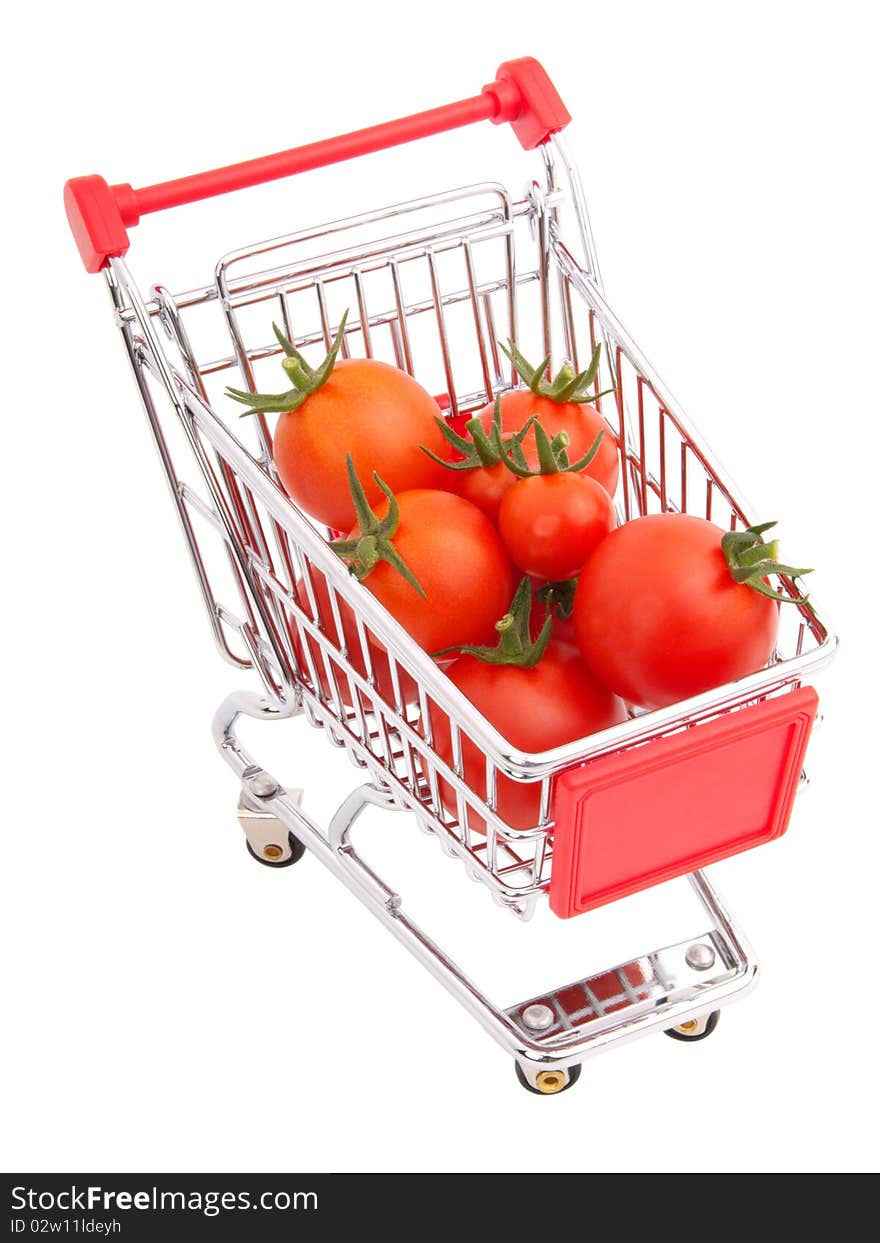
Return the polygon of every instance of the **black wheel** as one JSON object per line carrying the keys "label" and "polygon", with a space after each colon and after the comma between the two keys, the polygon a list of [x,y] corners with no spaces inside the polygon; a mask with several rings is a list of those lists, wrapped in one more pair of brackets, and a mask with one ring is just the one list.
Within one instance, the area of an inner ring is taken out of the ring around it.
{"label": "black wheel", "polygon": [[560,1084],[560,1080],[564,1078],[564,1070],[550,1069],[538,1073],[543,1079],[543,1087],[533,1086],[527,1078],[519,1062],[515,1060],[515,1069],[517,1077],[520,1083],[528,1092],[542,1096],[553,1095],[569,1090],[579,1079],[582,1067],[579,1063],[567,1068],[568,1080]]}
{"label": "black wheel", "polygon": [[[694,1042],[702,1040],[711,1035],[717,1027],[720,1016],[720,1011],[714,1011],[708,1017],[704,1029],[697,1034],[693,1034],[677,1027],[666,1030],[665,1034],[674,1039],[685,1042]],[[681,1026],[687,1027],[687,1023]]]}
{"label": "black wheel", "polygon": [[290,856],[285,859],[273,859],[257,853],[252,847],[250,843],[246,838],[246,846],[249,854],[261,865],[272,868],[283,868],[291,866],[299,861],[307,851],[304,844],[291,833],[287,833],[291,852]]}

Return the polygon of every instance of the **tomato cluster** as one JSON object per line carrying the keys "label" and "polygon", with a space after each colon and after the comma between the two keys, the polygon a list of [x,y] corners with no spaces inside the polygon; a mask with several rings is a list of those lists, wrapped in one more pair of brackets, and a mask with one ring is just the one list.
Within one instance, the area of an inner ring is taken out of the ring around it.
{"label": "tomato cluster", "polygon": [[[645,516],[618,525],[613,502],[621,463],[617,439],[595,407],[599,349],[580,375],[566,366],[548,381],[549,358],[533,369],[511,341],[508,353],[525,385],[497,397],[455,431],[441,415],[436,402],[411,376],[375,359],[337,359],[345,319],[323,365],[315,371],[276,327],[292,389],[272,396],[228,391],[254,410],[279,413],[272,449],[278,476],[292,498],[317,520],[347,534],[330,545],[418,645],[444,662],[446,675],[518,752],[543,752],[623,721],[630,709],[656,709],[742,677],[766,665],[774,651],[780,598],[767,576],[809,572],[779,563],[776,545],[761,538],[770,525],[725,533],[708,521],[676,512]],[[373,636],[364,643],[351,609],[341,600],[334,613],[326,580],[315,573],[310,584],[296,583],[296,600],[388,702],[418,703],[418,687],[403,674],[394,685],[387,653]],[[513,829],[532,828],[538,821],[540,786],[498,778],[497,813]],[[486,798],[486,759],[462,733],[458,770],[474,795]],[[292,629],[298,656],[325,697],[332,693],[318,643]],[[437,709],[432,714],[432,746],[453,768],[452,723]],[[459,801],[450,783],[441,782],[441,796],[453,816]],[[350,707],[348,689],[336,688]],[[471,829],[485,828],[472,814]]]}

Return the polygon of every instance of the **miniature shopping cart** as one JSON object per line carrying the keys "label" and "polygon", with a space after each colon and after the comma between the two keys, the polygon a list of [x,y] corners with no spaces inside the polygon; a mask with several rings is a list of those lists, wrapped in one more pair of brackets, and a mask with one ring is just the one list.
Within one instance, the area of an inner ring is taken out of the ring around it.
{"label": "miniature shopping cart", "polygon": [[[539,755],[514,751],[333,553],[323,532],[293,505],[278,484],[265,415],[242,420],[224,388],[272,389],[280,350],[270,327],[275,320],[302,351],[324,355],[347,309],[342,354],[379,357],[417,376],[452,420],[461,420],[519,382],[498,343],[511,337],[527,355],[581,364],[601,345],[596,403],[620,446],[621,472],[615,501],[621,521],[662,510],[695,513],[733,530],[751,525],[735,490],[605,299],[580,182],[559,133],[570,117],[542,67],[530,58],[502,64],[495,80],[473,98],[271,156],[136,191],[92,175],[68,182],[64,201],[86,269],[103,272],[221,656],[262,685],[225,700],[214,720],[215,741],[241,783],[240,817],[252,855],[271,866],[287,866],[307,851],[317,856],[447,988],[515,1060],[520,1081],[530,1090],[549,1095],[573,1084],[585,1057],[614,1043],[656,1029],[694,1041],[714,1029],[720,1007],[754,983],[757,964],[702,868],[776,837],[787,827],[818,702],[806,680],[831,658],[835,641],[817,611],[785,576],[777,584],[794,601],[781,610],[778,646],[767,669]],[[408,916],[399,896],[358,856],[350,827],[367,804],[405,810],[511,913],[526,920],[543,899],[564,919],[677,876],[688,876],[705,913],[694,936],[573,982],[549,981],[550,990],[503,1009],[491,1001]],[[125,265],[129,230],[142,216],[487,120],[509,123],[535,167],[520,196],[494,180],[458,187],[252,244],[225,254],[204,286],[174,293],[157,283],[144,296]],[[365,777],[324,828],[242,745],[236,726],[243,715],[267,721],[302,716],[362,769]],[[537,785],[540,820],[528,829],[510,827],[498,814],[496,792],[500,778]],[[461,760],[466,736],[486,755],[485,778],[473,789]],[[438,712],[451,721],[452,761],[447,763],[431,744]],[[342,608],[354,611],[358,651],[347,649]],[[375,653],[387,653],[387,675],[376,677]],[[324,625],[328,595],[335,626]]]}

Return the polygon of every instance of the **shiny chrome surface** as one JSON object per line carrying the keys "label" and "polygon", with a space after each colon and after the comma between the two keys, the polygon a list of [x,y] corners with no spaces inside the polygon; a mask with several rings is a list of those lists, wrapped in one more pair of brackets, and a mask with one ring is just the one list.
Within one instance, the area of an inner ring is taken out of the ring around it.
{"label": "shiny chrome surface", "polygon": [[690,962],[691,939],[650,953],[587,978],[569,983],[506,1010],[507,1015],[527,1034],[534,1038],[536,1030],[528,1019],[537,1008],[551,1012],[552,1020],[541,1029],[540,1043],[543,1048],[589,1050],[595,1042],[601,1043],[609,1030],[617,1039],[626,1029],[642,1030],[645,1026],[667,1028],[681,1022],[681,1014],[706,1013],[753,985],[757,969],[738,932],[726,937],[719,914],[720,901],[702,874],[703,887],[697,891],[715,924],[699,938],[702,945],[712,953],[717,969],[711,974]]}
{"label": "shiny chrome surface", "polygon": [[555,1025],[556,1020],[553,1009],[545,1003],[537,1003],[526,1006],[521,1012],[521,1020],[523,1024],[529,1031],[538,1032],[546,1031]]}
{"label": "shiny chrome surface", "polygon": [[699,942],[690,946],[685,957],[687,965],[696,971],[705,971],[711,968],[715,963],[716,955],[714,948],[706,942]]}

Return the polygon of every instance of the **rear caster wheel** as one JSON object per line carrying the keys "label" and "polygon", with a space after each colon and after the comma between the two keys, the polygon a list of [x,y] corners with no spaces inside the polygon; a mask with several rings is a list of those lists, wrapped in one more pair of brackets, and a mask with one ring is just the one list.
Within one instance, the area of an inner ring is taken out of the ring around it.
{"label": "rear caster wheel", "polygon": [[520,1084],[528,1091],[534,1094],[543,1095],[557,1094],[572,1088],[579,1078],[581,1073],[581,1065],[575,1065],[565,1068],[544,1070],[537,1073],[534,1084],[529,1081],[519,1062],[515,1060],[515,1071]]}
{"label": "rear caster wheel", "polygon": [[716,1011],[699,1019],[693,1019],[665,1031],[666,1035],[674,1039],[686,1042],[693,1042],[701,1040],[711,1035],[717,1026],[720,1016],[720,1011]]}
{"label": "rear caster wheel", "polygon": [[263,847],[262,853],[256,852],[246,838],[246,846],[249,853],[256,861],[265,866],[273,868],[282,868],[291,866],[296,863],[302,858],[306,851],[304,844],[291,833],[287,833],[291,854],[286,858],[280,858],[281,847],[274,843],[270,843]]}

